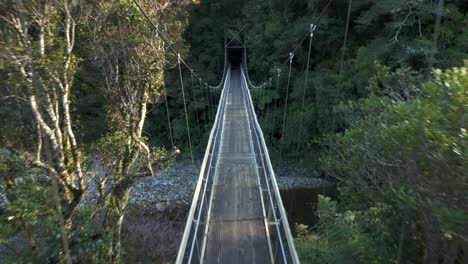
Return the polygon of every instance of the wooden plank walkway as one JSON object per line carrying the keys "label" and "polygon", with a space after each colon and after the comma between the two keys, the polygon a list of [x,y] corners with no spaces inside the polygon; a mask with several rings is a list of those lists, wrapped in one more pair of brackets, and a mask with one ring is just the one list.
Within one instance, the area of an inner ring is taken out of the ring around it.
{"label": "wooden plank walkway", "polygon": [[231,80],[223,122],[223,127],[221,137],[221,148],[215,174],[210,218],[203,263],[270,263],[270,257],[258,182],[257,166],[252,146],[252,141],[246,107],[240,84],[240,71],[234,69],[231,73]]}

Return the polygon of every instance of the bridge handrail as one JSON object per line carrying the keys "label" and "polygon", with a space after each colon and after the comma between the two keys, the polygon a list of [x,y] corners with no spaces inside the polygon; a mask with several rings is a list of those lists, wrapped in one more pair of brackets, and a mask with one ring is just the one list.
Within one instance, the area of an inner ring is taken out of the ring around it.
{"label": "bridge handrail", "polygon": [[275,198],[280,214],[283,229],[286,239],[292,263],[300,263],[294,244],[294,240],[290,229],[289,224],[287,217],[286,211],[283,204],[277,183],[275,174],[273,169],[268,151],[261,127],[255,114],[254,109],[253,101],[248,88],[247,89],[248,85],[243,68],[244,67],[240,67],[243,80],[242,84],[243,88],[246,92],[248,101],[248,106],[253,120],[255,127],[256,132],[260,139],[261,143],[262,151],[264,155],[262,162],[266,163],[268,170],[269,177],[271,178],[270,182],[271,182]]}
{"label": "bridge handrail", "polygon": [[223,74],[219,84],[215,86],[208,85],[209,88],[215,90],[217,90],[222,87],[224,83],[226,78],[225,78],[227,73],[229,69],[228,57],[227,56],[227,51],[225,51],[224,54],[224,59]]}
{"label": "bridge handrail", "polygon": [[[230,70],[228,67],[224,80],[224,87],[222,91],[214,124],[211,131],[204,157],[197,184],[194,194],[190,210],[187,219],[181,243],[178,252],[176,262],[177,264],[183,263],[187,249],[187,244],[188,244],[193,225],[198,228],[200,218],[197,221],[194,216],[199,202],[202,187],[205,187],[201,198],[204,199],[206,195],[206,190],[209,179],[209,175],[214,152],[213,151],[216,147],[216,141],[218,138],[218,134],[220,134],[219,127],[221,124],[225,109],[221,110],[226,105],[223,103],[226,99],[226,86],[229,82],[225,81],[230,78]],[[210,160],[210,168],[207,169],[208,160]],[[197,234],[194,234],[194,243]],[[192,256],[193,247],[192,249],[190,257]],[[204,174],[208,174],[206,178]],[[217,136],[214,136],[216,132]]]}
{"label": "bridge handrail", "polygon": [[247,49],[244,49],[243,59],[242,63],[241,68],[243,68],[243,72],[245,73],[247,83],[254,89],[263,89],[267,86],[271,86],[271,85],[273,78],[269,78],[268,81],[267,81],[260,85],[255,85],[251,82],[250,77],[248,72],[247,59]]}

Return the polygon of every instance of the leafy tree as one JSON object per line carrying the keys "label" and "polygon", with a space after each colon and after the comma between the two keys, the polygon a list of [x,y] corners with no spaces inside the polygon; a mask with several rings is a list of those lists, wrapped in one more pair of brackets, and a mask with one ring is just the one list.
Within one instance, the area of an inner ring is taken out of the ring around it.
{"label": "leafy tree", "polygon": [[[341,198],[344,202],[344,208],[366,214],[377,209],[378,215],[368,215],[356,223],[363,226],[369,221],[379,221],[379,227],[364,229],[370,234],[376,230],[391,232],[390,243],[374,241],[381,248],[399,248],[392,257],[395,261],[404,259],[416,262],[436,263],[439,258],[451,264],[466,247],[466,223],[468,219],[464,183],[467,179],[467,156],[466,126],[468,74],[466,68],[455,68],[443,71],[435,70],[434,80],[423,84],[421,91],[422,95],[406,102],[401,100],[391,100],[380,97],[373,97],[359,102],[341,106],[339,111],[347,114],[344,120],[348,120],[351,128],[324,141],[329,151],[321,160],[323,169],[341,181]],[[342,221],[345,215],[336,217],[336,221]]]}
{"label": "leafy tree", "polygon": [[[85,185],[82,169],[81,153],[75,137],[70,114],[70,92],[73,82],[77,61],[73,53],[73,49],[75,45],[75,31],[78,19],[82,10],[79,2],[75,1],[54,2],[50,1],[7,1],[2,3],[1,26],[2,41],[0,46],[2,65],[8,68],[12,82],[11,96],[25,102],[30,108],[33,120],[36,124],[35,154],[31,155],[32,151],[20,149],[6,141],[7,146],[30,163],[48,172],[57,192],[55,197],[59,214],[63,214],[61,225],[65,260],[71,264],[70,253],[68,247],[68,232],[71,226],[71,218],[83,196]],[[64,222],[68,223],[66,227]]]}
{"label": "leafy tree", "polygon": [[[101,194],[101,205],[105,212],[105,226],[111,232],[112,240],[110,250],[111,260],[116,263],[121,251],[120,235],[130,193],[134,182],[141,176],[155,176],[163,164],[171,160],[180,152],[177,148],[168,153],[165,149],[149,146],[147,137],[143,133],[149,105],[159,106],[164,98],[161,92],[163,81],[164,67],[167,57],[168,49],[162,39],[149,29],[147,21],[143,17],[135,4],[130,1],[108,1],[97,4],[94,11],[92,25],[92,44],[95,48],[94,61],[96,67],[102,71],[103,81],[100,86],[106,99],[108,121],[111,131],[100,139],[95,144],[98,155],[109,174],[101,180],[101,185],[107,186]],[[166,28],[163,32],[169,32],[178,30],[181,25],[177,24],[173,15],[169,10],[179,8],[169,1],[147,3],[148,9],[160,24]],[[169,36],[175,36],[173,32]]]}
{"label": "leafy tree", "polygon": [[310,233],[306,232],[299,237],[296,241],[296,245],[302,261],[306,263],[385,263],[392,262],[396,257],[397,251],[395,246],[396,242],[391,233],[397,231],[389,229],[386,225],[392,224],[392,220],[384,217],[390,213],[389,208],[379,207],[374,207],[364,211],[348,211],[341,212],[336,202],[327,197],[319,196],[317,208],[317,213],[320,218],[319,227],[316,232]]}

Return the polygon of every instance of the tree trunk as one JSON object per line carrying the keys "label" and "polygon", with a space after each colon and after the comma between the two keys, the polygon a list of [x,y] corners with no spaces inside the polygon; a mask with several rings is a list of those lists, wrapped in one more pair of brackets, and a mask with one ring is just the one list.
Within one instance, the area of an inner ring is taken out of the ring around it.
{"label": "tree trunk", "polygon": [[121,234],[124,216],[127,208],[129,195],[133,185],[134,179],[133,175],[126,175],[123,179],[115,185],[112,196],[116,201],[118,208],[111,208],[117,210],[118,215],[113,216],[108,214],[113,214],[113,210],[107,210],[106,222],[106,226],[111,230],[112,238],[111,245],[109,253],[112,263],[117,263],[120,257],[121,253]]}
{"label": "tree trunk", "polygon": [[404,262],[402,262],[403,258],[403,253],[404,243],[406,236],[407,230],[406,217],[404,217],[404,218],[401,225],[400,235],[398,248],[397,263],[400,264]]}
{"label": "tree trunk", "polygon": [[112,232],[112,238],[111,247],[110,251],[111,263],[118,263],[121,253],[121,233],[124,216],[126,214],[122,213],[113,227]]}
{"label": "tree trunk", "polygon": [[347,16],[345,31],[343,43],[342,49],[342,53],[341,57],[339,74],[342,75],[344,60],[346,52],[347,41],[349,26],[350,16],[351,14],[352,0],[349,0]]}
{"label": "tree trunk", "polygon": [[26,239],[30,245],[31,247],[32,256],[36,254],[36,249],[37,245],[35,239],[34,239],[32,230],[31,225],[23,221],[22,217],[20,220],[22,223],[22,225]]}
{"label": "tree trunk", "polygon": [[152,163],[151,152],[149,148],[141,139],[142,134],[144,126],[144,123],[146,119],[147,109],[147,104],[149,97],[148,90],[147,92],[146,88],[142,96],[139,109],[140,109],[139,114],[139,118],[135,133],[136,139],[135,139],[145,151],[146,154],[147,166],[151,176],[155,175],[152,167]]}
{"label": "tree trunk", "polygon": [[54,167],[61,177],[68,179],[69,175],[67,170],[63,156],[63,152],[61,147],[58,142],[56,137],[56,133],[46,124],[38,108],[35,95],[30,95],[30,106],[36,121],[40,126],[42,131],[46,134],[47,137],[50,142],[51,148],[53,151],[52,159]]}
{"label": "tree trunk", "polygon": [[85,187],[81,165],[81,154],[78,148],[77,142],[71,125],[71,121],[69,109],[69,89],[67,84],[64,89],[62,97],[62,104],[64,119],[64,123],[71,146],[71,150],[73,158],[74,165],[77,179],[78,189],[83,189]]}
{"label": "tree trunk", "polygon": [[440,29],[444,8],[444,0],[439,0],[437,5],[436,14],[436,21],[435,21],[433,37],[432,42],[432,48],[434,52],[435,53],[431,53],[431,55],[429,59],[428,68],[428,70],[429,74],[433,67],[435,58],[434,57],[435,54],[437,50],[438,45],[438,41],[440,33]]}
{"label": "tree trunk", "polygon": [[[58,180],[55,174],[49,172],[49,176],[52,182],[53,198],[56,207],[58,222],[59,222],[62,241],[62,245],[64,253],[64,259],[67,264],[72,264],[71,255],[69,247],[68,235],[68,231],[66,227],[62,208],[58,184]],[[50,146],[45,153],[47,158],[51,163],[52,157],[50,150]],[[49,143],[46,138],[45,143],[47,144]]]}
{"label": "tree trunk", "polygon": [[460,244],[460,240],[457,238],[452,237],[450,238],[446,238],[445,241],[445,247],[443,264],[454,264],[457,259],[458,254],[459,252]]}
{"label": "tree trunk", "polygon": [[72,53],[75,42],[75,29],[76,25],[75,21],[72,17],[72,10],[76,4],[74,1],[67,1],[64,3],[65,13],[65,31],[66,49],[65,53],[66,59],[64,66],[64,70],[62,78],[63,82],[60,86],[62,90],[61,105],[62,103],[63,116],[65,129],[70,143],[74,166],[75,171],[75,175],[78,179],[77,180],[78,189],[83,190],[85,187],[81,165],[81,154],[78,148],[77,142],[72,128],[69,107],[69,98],[71,83],[69,76],[69,71],[72,64]]}
{"label": "tree trunk", "polygon": [[138,137],[141,137],[145,121],[146,117],[147,109],[147,104],[149,97],[148,92],[149,91],[145,90],[142,96],[140,105],[139,118],[137,127],[135,132]]}
{"label": "tree trunk", "polygon": [[426,238],[426,243],[424,253],[424,264],[435,264],[439,263],[439,257],[441,254],[441,246],[442,234],[438,220],[432,213],[429,209],[425,209],[423,213],[423,226]]}
{"label": "tree trunk", "polygon": [[42,144],[42,133],[41,128],[39,124],[36,124],[36,141],[37,139],[36,145],[36,149],[35,158],[38,162],[39,161],[41,160]]}

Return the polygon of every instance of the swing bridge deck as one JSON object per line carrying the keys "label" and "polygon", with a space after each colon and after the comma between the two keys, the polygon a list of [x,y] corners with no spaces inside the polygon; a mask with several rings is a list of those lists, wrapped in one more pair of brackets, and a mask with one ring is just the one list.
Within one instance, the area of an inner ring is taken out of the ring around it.
{"label": "swing bridge deck", "polygon": [[176,263],[299,263],[293,240],[272,167],[263,134],[254,111],[253,103],[247,85],[246,74],[243,67],[228,66],[215,120],[210,136],[188,218],[177,258]]}
{"label": "swing bridge deck", "polygon": [[[246,26],[243,26],[235,35],[231,31],[232,37],[228,43],[225,35],[224,69],[221,83],[217,86],[210,86],[205,82],[205,88],[216,89],[222,88],[216,115],[207,146],[198,181],[175,263],[299,263],[287,217],[281,198],[261,127],[258,122],[247,82],[253,88],[263,88],[254,86],[250,81],[247,70],[247,53],[245,35],[241,36]],[[183,59],[137,1],[133,0],[152,28],[178,59],[178,63],[189,143],[193,162],[193,158],[181,66],[185,66],[201,85],[202,80]],[[309,37],[309,44],[305,84],[307,82],[312,40],[316,26],[312,23],[308,32],[289,54],[283,65],[289,61],[288,80],[283,118],[283,136],[286,116],[292,62],[296,49]],[[330,0],[317,18],[317,23],[332,1]],[[304,109],[305,88],[301,109]],[[277,68],[277,80],[282,72]],[[166,107],[169,123],[170,119],[166,99]]]}

